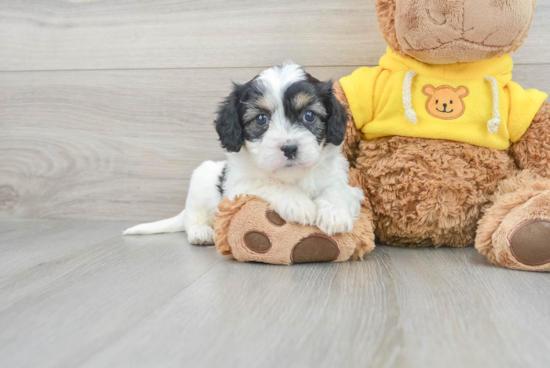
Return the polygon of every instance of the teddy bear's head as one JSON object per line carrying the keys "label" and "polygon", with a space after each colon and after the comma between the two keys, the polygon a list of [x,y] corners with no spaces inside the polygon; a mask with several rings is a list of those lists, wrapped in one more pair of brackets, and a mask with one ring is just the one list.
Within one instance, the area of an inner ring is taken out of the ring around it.
{"label": "teddy bear's head", "polygon": [[517,50],[526,38],[533,17],[536,0],[377,0],[377,14],[382,34],[391,49],[403,56],[409,56],[423,62],[433,64],[449,64],[459,62],[473,62],[493,58]]}

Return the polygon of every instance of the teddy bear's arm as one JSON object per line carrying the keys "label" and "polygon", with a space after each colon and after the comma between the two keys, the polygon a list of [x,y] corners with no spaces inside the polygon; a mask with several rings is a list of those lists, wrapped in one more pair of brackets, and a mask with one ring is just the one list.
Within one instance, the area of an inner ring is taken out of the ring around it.
{"label": "teddy bear's arm", "polygon": [[348,115],[347,128],[345,138],[342,149],[344,154],[350,163],[353,168],[355,166],[355,162],[359,154],[359,144],[362,140],[362,136],[361,132],[357,129],[349,104],[344,91],[340,83],[336,82],[333,87],[335,95],[338,100],[341,104],[345,106]]}
{"label": "teddy bear's arm", "polygon": [[520,140],[511,147],[510,152],[516,163],[520,169],[527,169],[544,177],[550,178],[550,103],[546,102],[542,106],[530,126]]}

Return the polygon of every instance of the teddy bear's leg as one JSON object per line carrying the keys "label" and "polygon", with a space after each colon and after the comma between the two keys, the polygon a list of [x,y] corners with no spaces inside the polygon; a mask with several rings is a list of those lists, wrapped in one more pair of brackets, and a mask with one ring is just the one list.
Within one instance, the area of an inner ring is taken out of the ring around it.
{"label": "teddy bear's leg", "polygon": [[528,171],[521,171],[516,175],[502,182],[499,187],[492,204],[485,212],[484,217],[480,220],[475,245],[479,252],[487,256],[490,261],[496,265],[516,269],[534,271],[550,271],[550,180]]}
{"label": "teddy bear's leg", "polygon": [[374,248],[374,234],[372,230],[372,218],[370,214],[370,208],[364,207],[352,233],[329,236],[321,232],[318,228],[311,226],[304,226],[286,222],[275,212],[269,209],[269,204],[257,197],[247,196],[230,201],[226,197],[220,205],[214,225],[216,233],[216,246],[219,252],[225,255],[231,256],[241,262],[257,262],[287,265],[291,264],[315,262],[342,262],[352,259],[359,259]]}

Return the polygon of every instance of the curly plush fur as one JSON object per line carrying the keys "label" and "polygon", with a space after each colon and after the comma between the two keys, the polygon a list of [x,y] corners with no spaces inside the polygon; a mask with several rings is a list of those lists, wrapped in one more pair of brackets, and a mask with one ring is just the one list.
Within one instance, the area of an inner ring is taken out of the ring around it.
{"label": "curly plush fur", "polygon": [[524,135],[518,142],[511,147],[510,152],[519,168],[529,170],[545,177],[550,177],[550,103],[545,103],[535,117],[533,122]]}
{"label": "curly plush fur", "polygon": [[473,245],[476,226],[481,208],[501,180],[508,176],[513,165],[506,153],[494,150],[470,145],[466,143],[395,136],[360,142],[361,152],[351,175],[358,177],[374,210],[374,220],[377,225],[377,234],[382,241],[395,245],[406,246],[443,246],[463,247]]}

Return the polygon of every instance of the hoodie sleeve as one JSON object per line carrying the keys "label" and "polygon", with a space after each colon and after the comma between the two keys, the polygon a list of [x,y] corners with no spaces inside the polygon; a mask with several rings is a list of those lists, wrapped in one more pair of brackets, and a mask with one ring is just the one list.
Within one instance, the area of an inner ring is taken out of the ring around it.
{"label": "hoodie sleeve", "polygon": [[538,112],[543,104],[548,98],[547,94],[534,89],[525,90],[518,84],[514,82],[510,82],[506,87],[508,90],[510,98],[510,107],[508,125],[508,130],[511,142],[517,142],[525,133],[531,124],[535,116]]}
{"label": "hoodie sleeve", "polygon": [[357,129],[361,129],[373,120],[377,102],[381,96],[376,97],[376,90],[377,82],[383,70],[380,66],[372,68],[363,67],[356,70],[349,76],[342,78],[340,82],[348,100],[352,114],[356,124]]}

